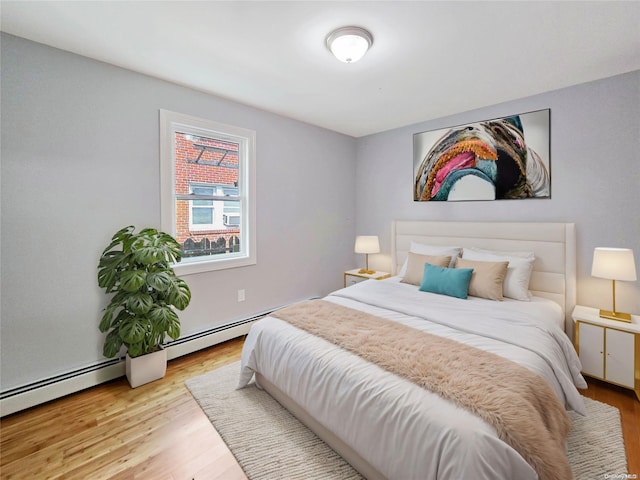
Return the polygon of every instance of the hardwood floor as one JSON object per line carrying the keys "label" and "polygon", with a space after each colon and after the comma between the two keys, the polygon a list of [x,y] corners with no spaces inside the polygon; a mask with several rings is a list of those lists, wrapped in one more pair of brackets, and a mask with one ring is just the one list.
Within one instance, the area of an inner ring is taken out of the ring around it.
{"label": "hardwood floor", "polygon": [[[0,477],[4,480],[16,479],[167,480],[238,480],[246,478],[236,461],[184,385],[186,379],[239,360],[244,339],[235,339],[193,354],[170,361],[165,378],[132,390],[124,378],[3,418],[0,425]],[[589,379],[589,389],[582,392],[585,396],[620,408],[630,474],[640,474],[640,405],[633,392]],[[628,472],[605,472],[614,474]]]}
{"label": "hardwood floor", "polygon": [[238,480],[247,479],[235,459],[184,385],[185,380],[240,359],[243,339],[235,339],[199,352],[169,361],[166,378],[134,389],[130,388],[125,377],[2,419],[0,426],[0,479],[125,480],[141,479],[158,480]]}

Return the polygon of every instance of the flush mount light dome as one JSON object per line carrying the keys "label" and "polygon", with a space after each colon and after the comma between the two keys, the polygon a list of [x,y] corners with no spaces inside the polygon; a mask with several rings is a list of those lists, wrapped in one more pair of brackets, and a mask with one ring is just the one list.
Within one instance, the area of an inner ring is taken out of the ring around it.
{"label": "flush mount light dome", "polygon": [[361,59],[373,43],[373,36],[366,30],[359,27],[348,26],[340,28],[329,34],[326,40],[327,46],[337,59],[345,63],[353,63]]}

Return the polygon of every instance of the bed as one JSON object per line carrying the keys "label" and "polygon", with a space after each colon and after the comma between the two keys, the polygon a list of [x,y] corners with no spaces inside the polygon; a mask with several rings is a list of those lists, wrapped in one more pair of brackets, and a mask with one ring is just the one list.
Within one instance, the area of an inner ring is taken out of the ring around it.
{"label": "bed", "polygon": [[[331,293],[318,304],[331,311],[352,312],[364,326],[374,321],[416,337],[445,342],[446,350],[458,354],[457,349],[500,358],[500,363],[517,365],[517,377],[490,377],[489,386],[473,386],[479,389],[520,382],[520,377],[531,376],[545,385],[532,387],[531,391],[549,391],[560,408],[585,413],[577,388],[586,388],[579,361],[564,329],[575,302],[575,225],[556,223],[482,223],[395,221],[392,227],[392,260],[394,276],[386,280],[371,280]],[[501,423],[464,406],[457,396],[442,395],[419,385],[383,365],[375,364],[286,320],[285,312],[276,312],[253,325],[243,348],[239,388],[254,380],[369,479],[480,478],[503,479],[554,478],[554,473],[544,470],[527,449],[525,454],[505,438]],[[425,291],[406,281],[420,247],[458,248],[462,256],[490,253],[534,254],[527,299],[469,297],[465,299]],[[512,400],[503,407],[506,415],[530,423],[524,405]],[[544,441],[540,447],[564,457],[563,445]],[[337,313],[334,330],[350,330],[350,325]],[[382,346],[373,355],[393,357],[393,352]],[[552,422],[543,414],[533,427]],[[445,366],[433,363],[428,370],[436,372]],[[406,338],[393,345],[409,344]],[[450,378],[464,377],[456,372]]]}

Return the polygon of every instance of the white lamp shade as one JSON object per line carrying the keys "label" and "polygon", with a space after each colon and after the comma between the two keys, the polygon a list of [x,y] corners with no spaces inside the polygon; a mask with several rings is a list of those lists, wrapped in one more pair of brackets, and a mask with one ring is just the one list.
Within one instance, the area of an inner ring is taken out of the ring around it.
{"label": "white lamp shade", "polygon": [[595,277],[614,280],[629,281],[634,281],[637,279],[633,252],[631,249],[598,247],[594,249],[591,275]]}
{"label": "white lamp shade", "polygon": [[366,254],[379,253],[380,249],[378,236],[357,236],[355,243],[355,253],[362,253]]}
{"label": "white lamp shade", "polygon": [[359,27],[343,27],[331,33],[327,38],[327,46],[337,59],[345,63],[352,63],[357,61],[363,57],[372,44],[373,40],[369,32]]}

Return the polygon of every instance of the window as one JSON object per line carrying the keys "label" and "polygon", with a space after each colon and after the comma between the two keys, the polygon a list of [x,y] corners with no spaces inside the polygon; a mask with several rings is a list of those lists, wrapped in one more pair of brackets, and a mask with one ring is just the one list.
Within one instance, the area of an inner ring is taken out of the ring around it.
{"label": "window", "polygon": [[[189,221],[189,231],[197,231],[214,230],[214,203],[213,199],[202,199],[200,200],[191,200],[189,211],[190,216]],[[213,197],[216,191],[215,187],[211,187],[200,185],[190,185],[190,194],[209,197]]]}
{"label": "window", "polygon": [[161,201],[162,229],[172,234],[182,246],[183,259],[175,268],[177,273],[185,274],[255,264],[255,183],[254,179],[255,161],[255,132],[244,129],[168,111],[160,110],[161,164]]}
{"label": "window", "polygon": [[189,200],[189,226],[188,230],[191,232],[200,232],[210,230],[222,230],[232,228],[237,230],[240,225],[240,201],[238,197],[238,187],[232,187],[225,185],[214,185],[199,183],[192,183],[188,185],[191,198],[197,197],[201,200]]}

